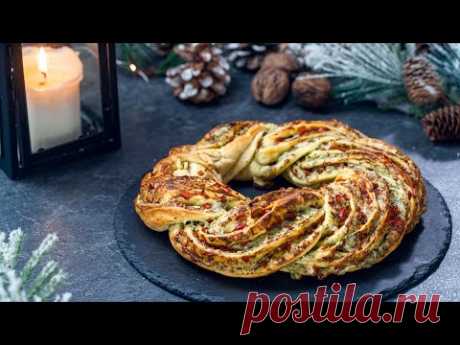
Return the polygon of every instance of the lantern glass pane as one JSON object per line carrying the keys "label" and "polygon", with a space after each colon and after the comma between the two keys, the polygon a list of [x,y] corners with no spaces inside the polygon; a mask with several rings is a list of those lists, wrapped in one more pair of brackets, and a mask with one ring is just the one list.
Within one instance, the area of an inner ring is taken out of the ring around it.
{"label": "lantern glass pane", "polygon": [[96,43],[41,43],[37,44],[23,44],[22,49],[23,66],[27,105],[27,113],[30,137],[31,153],[37,153],[66,144],[87,140],[103,132],[104,125],[103,116],[98,48]]}

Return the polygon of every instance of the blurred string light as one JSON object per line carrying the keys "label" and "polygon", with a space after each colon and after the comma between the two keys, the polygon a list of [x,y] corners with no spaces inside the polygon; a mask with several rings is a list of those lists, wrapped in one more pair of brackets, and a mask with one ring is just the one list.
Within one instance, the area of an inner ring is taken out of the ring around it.
{"label": "blurred string light", "polygon": [[116,46],[117,65],[122,69],[131,74],[141,77],[144,81],[148,82],[151,77],[156,76],[164,76],[167,70],[185,62],[173,51],[172,47],[166,55],[158,51],[158,47],[156,43],[118,43]]}
{"label": "blurred string light", "polygon": [[128,65],[126,62],[119,60],[116,61],[116,62],[118,66],[124,67],[124,68],[128,67],[129,70],[133,73],[141,77],[144,81],[148,83],[149,81],[149,79],[147,75],[140,69],[138,69],[136,65],[132,63],[128,63]]}

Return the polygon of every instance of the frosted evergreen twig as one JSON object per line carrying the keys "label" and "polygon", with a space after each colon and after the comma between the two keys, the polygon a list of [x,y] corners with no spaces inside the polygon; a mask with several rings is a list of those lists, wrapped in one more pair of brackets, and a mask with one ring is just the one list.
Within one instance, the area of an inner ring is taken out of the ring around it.
{"label": "frosted evergreen twig", "polygon": [[327,77],[334,78],[356,78],[365,81],[399,86],[403,87],[402,67],[404,62],[399,56],[397,50],[390,48],[390,44],[382,43],[359,43],[346,45],[335,43],[327,43],[325,44],[318,44],[316,48],[311,50],[305,58],[305,62],[307,66]]}
{"label": "frosted evergreen twig", "polygon": [[21,273],[21,280],[26,281],[29,279],[32,272],[36,267],[45,254],[47,254],[54,244],[58,239],[57,234],[48,234],[38,248],[32,252],[31,256],[25,265]]}
{"label": "frosted evergreen twig", "polygon": [[18,229],[11,231],[8,237],[8,242],[5,242],[6,234],[0,231],[0,267],[12,268],[16,263],[17,258],[20,250],[21,244],[23,240],[23,232],[19,227]]}
{"label": "frosted evergreen twig", "polygon": [[64,302],[69,301],[71,297],[71,293],[65,293],[61,295],[54,293],[67,276],[63,269],[59,269],[57,262],[52,260],[45,263],[37,274],[34,274],[40,263],[44,257],[51,249],[58,239],[55,234],[51,234],[46,237],[26,262],[22,269],[18,270],[16,266],[24,237],[22,230],[20,228],[13,231],[7,236],[5,232],[0,232],[0,302],[11,301],[44,301],[49,300],[59,302]]}
{"label": "frosted evergreen twig", "polygon": [[36,278],[34,279],[28,292],[28,297],[30,297],[36,294],[41,288],[42,290],[44,286],[51,278],[54,275],[58,272],[58,264],[54,261],[49,261],[42,269]]}
{"label": "frosted evergreen twig", "polygon": [[345,104],[367,101],[375,102],[379,107],[403,110],[413,114],[417,112],[417,107],[412,106],[407,96],[404,80],[404,65],[408,58],[415,55],[415,44],[373,43],[351,43],[347,44],[335,43],[326,43],[324,44],[307,44],[303,47],[304,57],[303,61],[306,68],[314,72],[309,78],[329,78],[332,84],[332,98]]}
{"label": "frosted evergreen twig", "polygon": [[455,102],[459,102],[460,96],[460,43],[446,43],[442,44],[430,43],[427,57],[434,67],[436,71],[440,76],[444,83],[444,87],[447,91],[447,95],[451,97]]}
{"label": "frosted evergreen twig", "polygon": [[38,295],[44,300],[48,299],[54,292],[61,283],[66,279],[67,275],[61,270],[60,269],[57,273],[52,276],[46,284],[41,288],[37,294]]}

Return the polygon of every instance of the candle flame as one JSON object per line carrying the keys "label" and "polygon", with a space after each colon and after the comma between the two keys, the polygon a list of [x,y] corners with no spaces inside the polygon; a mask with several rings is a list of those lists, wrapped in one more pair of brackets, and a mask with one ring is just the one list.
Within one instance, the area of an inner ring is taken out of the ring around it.
{"label": "candle flame", "polygon": [[42,47],[40,47],[38,57],[38,68],[40,72],[45,76],[48,70],[46,53],[44,48]]}

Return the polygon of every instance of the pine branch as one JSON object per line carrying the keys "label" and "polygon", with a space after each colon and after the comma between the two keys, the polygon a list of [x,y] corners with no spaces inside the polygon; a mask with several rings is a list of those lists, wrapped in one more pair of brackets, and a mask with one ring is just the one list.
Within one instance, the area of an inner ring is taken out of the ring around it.
{"label": "pine branch", "polygon": [[460,43],[448,43],[442,44],[430,43],[427,57],[434,67],[437,72],[443,80],[447,95],[455,104],[460,97]]}
{"label": "pine branch", "polygon": [[6,234],[2,232],[0,234],[0,267],[11,268],[15,266],[20,249],[23,239],[23,233],[20,228],[19,228],[9,233],[8,242],[5,242]]}
{"label": "pine branch", "polygon": [[404,61],[400,58],[398,50],[397,50],[389,44],[380,43],[350,44],[346,45],[333,43],[315,44],[306,55],[305,59],[306,65],[325,77],[334,78],[353,78],[371,83],[376,83],[392,85],[399,88],[403,88],[404,84],[402,74],[402,68]]}
{"label": "pine branch", "polygon": [[151,74],[150,70],[152,70],[158,57],[153,47],[150,43],[121,43],[117,45],[117,65],[130,73],[147,76],[145,75],[148,70],[147,74]]}
{"label": "pine branch", "polygon": [[166,57],[164,61],[160,64],[156,71],[157,76],[158,75],[165,75],[167,70],[171,68],[173,68],[179,65],[184,63],[184,61],[178,54],[173,51],[171,51]]}
{"label": "pine branch", "polygon": [[38,275],[33,281],[29,290],[28,291],[28,296],[29,298],[35,295],[40,292],[43,288],[50,280],[59,270],[58,268],[58,264],[54,261],[49,261],[42,269]]}
{"label": "pine branch", "polygon": [[37,249],[33,251],[31,256],[25,265],[20,275],[20,276],[23,281],[28,281],[32,272],[36,267],[39,263],[45,254],[47,254],[57,240],[58,239],[56,234],[50,234],[46,236],[46,237]]}
{"label": "pine branch", "polygon": [[7,236],[5,232],[0,232],[0,301],[44,301],[48,300],[61,301],[69,301],[72,295],[68,293],[53,296],[58,287],[66,278],[66,274],[60,269],[55,261],[50,261],[43,265],[38,274],[34,274],[44,257],[52,248],[58,239],[55,234],[51,234],[46,237],[39,246],[32,254],[25,264],[22,269],[17,270],[16,266],[24,236],[21,228],[13,231]]}
{"label": "pine branch", "polygon": [[166,57],[160,56],[158,52],[151,43],[121,43],[117,45],[117,65],[130,73],[139,74],[146,82],[150,76],[157,75],[164,75],[167,69],[174,67],[185,62],[172,50]]}
{"label": "pine branch", "polygon": [[403,68],[407,58],[415,54],[415,44],[371,43],[357,43],[349,44],[327,43],[325,44],[308,44],[303,49],[305,66],[316,73],[313,77],[330,79],[332,85],[332,99],[347,104],[369,101],[375,102],[381,108],[401,110],[413,114],[418,114],[421,110],[411,104],[407,96],[404,79]]}

